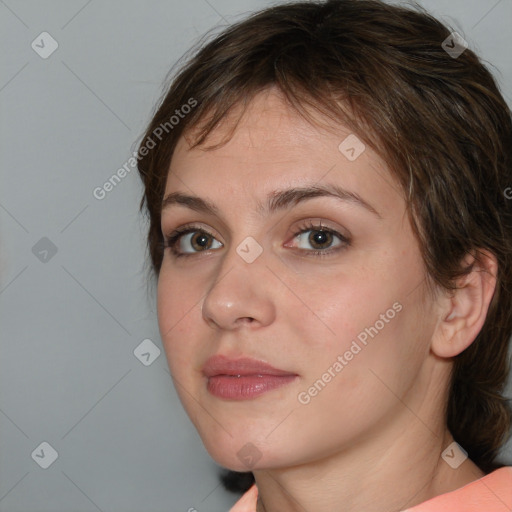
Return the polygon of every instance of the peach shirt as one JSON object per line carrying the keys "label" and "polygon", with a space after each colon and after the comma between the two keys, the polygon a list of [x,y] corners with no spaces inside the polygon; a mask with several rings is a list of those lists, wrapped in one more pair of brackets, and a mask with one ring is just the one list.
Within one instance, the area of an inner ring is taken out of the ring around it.
{"label": "peach shirt", "polygon": [[[512,465],[498,469],[485,476],[454,491],[437,496],[401,512],[512,512]],[[233,505],[229,512],[256,512],[256,507],[258,492],[255,484]]]}

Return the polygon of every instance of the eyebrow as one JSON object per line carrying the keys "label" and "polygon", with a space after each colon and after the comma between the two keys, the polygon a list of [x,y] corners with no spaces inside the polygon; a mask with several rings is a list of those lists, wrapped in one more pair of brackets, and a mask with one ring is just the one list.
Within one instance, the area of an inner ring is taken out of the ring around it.
{"label": "eyebrow", "polygon": [[[273,191],[268,194],[265,203],[258,202],[257,209],[259,215],[272,214],[313,198],[322,197],[333,197],[341,201],[355,204],[364,208],[382,220],[382,217],[375,208],[356,193],[345,189],[334,184],[324,184]],[[181,205],[198,212],[208,214],[215,216],[219,216],[220,212],[217,206],[211,202],[197,196],[189,195],[179,192],[175,192],[167,194],[162,203],[161,212],[173,205]]]}

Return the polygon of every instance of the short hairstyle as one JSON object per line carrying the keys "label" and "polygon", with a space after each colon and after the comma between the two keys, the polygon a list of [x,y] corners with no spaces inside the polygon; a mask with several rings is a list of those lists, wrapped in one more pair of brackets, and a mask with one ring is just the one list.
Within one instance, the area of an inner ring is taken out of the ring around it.
{"label": "short hairstyle", "polygon": [[[512,413],[509,402],[503,394],[509,371],[508,344],[512,331],[512,202],[505,192],[512,184],[512,114],[489,71],[469,48],[456,57],[444,49],[455,45],[450,29],[422,9],[393,6],[377,0],[331,0],[287,3],[262,10],[233,25],[203,45],[183,65],[170,84],[139,146],[138,167],[145,189],[140,207],[149,215],[148,246],[153,273],[158,276],[165,247],[160,226],[161,205],[171,158],[180,135],[194,135],[193,147],[204,145],[209,134],[238,106],[241,113],[259,92],[277,89],[293,109],[312,121],[311,111],[325,115],[336,125],[344,124],[384,159],[406,202],[408,216],[419,245],[429,281],[441,289],[454,290],[457,279],[471,272],[473,265],[463,266],[464,255],[472,254],[477,260],[483,249],[497,256],[497,283],[484,326],[473,343],[455,358],[445,410],[448,429],[484,473],[496,468],[495,458],[510,434]],[[177,123],[168,121],[182,112]]]}

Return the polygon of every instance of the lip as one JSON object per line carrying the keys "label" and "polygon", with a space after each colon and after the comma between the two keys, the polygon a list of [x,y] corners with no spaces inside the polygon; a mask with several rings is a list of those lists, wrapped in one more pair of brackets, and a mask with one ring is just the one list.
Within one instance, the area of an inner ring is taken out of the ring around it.
{"label": "lip", "polygon": [[278,369],[262,361],[246,357],[235,359],[231,359],[222,355],[215,355],[208,359],[202,369],[203,373],[206,377],[211,377],[221,375],[239,376],[258,375],[271,375],[275,376],[296,375],[294,373]]}
{"label": "lip", "polygon": [[202,369],[203,374],[207,377],[207,390],[216,397],[233,400],[247,400],[261,395],[295,380],[298,375],[294,373],[276,368],[262,361],[246,357],[233,359],[220,355],[216,355],[208,359]]}

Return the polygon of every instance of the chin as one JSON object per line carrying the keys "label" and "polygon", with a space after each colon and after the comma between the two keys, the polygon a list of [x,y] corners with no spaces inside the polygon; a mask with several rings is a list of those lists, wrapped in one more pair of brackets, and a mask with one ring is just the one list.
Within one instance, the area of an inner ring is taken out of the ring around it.
{"label": "chin", "polygon": [[[247,438],[231,438],[227,436],[220,442],[211,438],[207,440],[203,439],[203,443],[211,458],[219,465],[230,470],[240,472],[246,472],[258,470],[267,470],[273,468],[298,464],[301,460],[301,454],[295,453],[291,459],[289,454],[293,452],[293,446],[288,446],[281,440],[277,440],[273,443],[269,443],[265,438],[266,434],[262,438],[262,443],[248,441]],[[264,432],[269,432],[266,428]]]}

